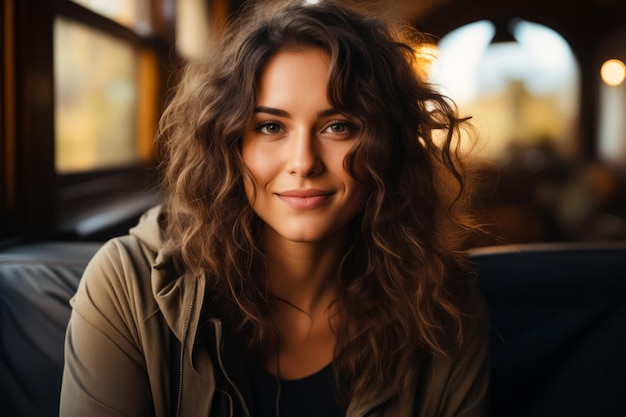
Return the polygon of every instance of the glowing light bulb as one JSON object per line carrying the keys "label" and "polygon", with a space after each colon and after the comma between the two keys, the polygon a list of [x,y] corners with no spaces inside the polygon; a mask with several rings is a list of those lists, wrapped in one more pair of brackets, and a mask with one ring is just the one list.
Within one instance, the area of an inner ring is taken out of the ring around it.
{"label": "glowing light bulb", "polygon": [[623,82],[626,77],[626,65],[621,61],[617,59],[612,59],[605,61],[601,68],[600,74],[602,79],[607,85],[611,86],[615,86],[619,85]]}

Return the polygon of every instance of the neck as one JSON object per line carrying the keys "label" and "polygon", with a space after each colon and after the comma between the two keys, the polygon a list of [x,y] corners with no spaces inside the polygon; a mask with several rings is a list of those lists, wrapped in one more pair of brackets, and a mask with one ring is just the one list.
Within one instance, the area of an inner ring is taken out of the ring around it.
{"label": "neck", "polygon": [[346,235],[342,233],[320,242],[300,242],[288,241],[271,230],[266,230],[263,240],[266,255],[269,291],[276,298],[269,314],[278,331],[278,338],[273,346],[268,346],[272,352],[265,360],[265,369],[285,379],[297,379],[311,374],[327,365],[333,359],[336,342],[336,332],[340,319],[337,309],[337,300],[339,284],[339,267],[344,251]]}
{"label": "neck", "polygon": [[267,262],[268,284],[270,293],[276,297],[308,313],[325,308],[335,299],[337,293],[339,274],[339,266],[343,253],[345,238],[335,238],[319,242],[299,242],[287,241],[270,232],[265,234],[264,245]]}

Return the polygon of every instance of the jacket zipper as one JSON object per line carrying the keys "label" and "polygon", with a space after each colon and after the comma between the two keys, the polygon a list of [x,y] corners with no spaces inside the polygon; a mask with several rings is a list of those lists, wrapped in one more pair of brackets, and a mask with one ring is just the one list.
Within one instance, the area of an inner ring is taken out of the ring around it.
{"label": "jacket zipper", "polygon": [[191,293],[193,296],[186,312],[185,320],[184,325],[183,340],[181,342],[180,354],[179,359],[179,379],[176,412],[176,417],[180,417],[180,415],[182,404],[183,379],[184,359],[184,351],[186,342],[188,338],[188,334],[192,311],[195,303],[196,282],[193,280],[193,287]]}
{"label": "jacket zipper", "polygon": [[244,409],[246,416],[250,416],[250,414],[243,396],[238,388],[228,374],[223,363],[222,354],[222,340],[221,323],[218,322],[214,327],[215,328],[217,349],[217,357],[220,368],[229,384],[233,387]]}

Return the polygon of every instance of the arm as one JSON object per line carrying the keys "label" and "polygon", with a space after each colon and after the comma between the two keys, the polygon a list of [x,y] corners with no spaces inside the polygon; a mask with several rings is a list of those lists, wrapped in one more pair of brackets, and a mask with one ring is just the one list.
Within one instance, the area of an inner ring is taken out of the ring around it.
{"label": "arm", "polygon": [[472,288],[469,295],[468,306],[466,310],[468,317],[465,323],[463,345],[446,357],[435,357],[424,361],[417,371],[415,393],[412,406],[414,412],[406,414],[415,417],[482,417],[486,415],[488,388],[490,371],[489,364],[489,318],[486,306],[481,295],[476,288]]}
{"label": "arm", "polygon": [[127,253],[123,252],[121,243],[109,242],[96,255],[87,268],[72,303],[73,310],[67,330],[65,348],[65,364],[61,394],[60,417],[87,416],[93,417],[106,416],[145,416],[154,414],[145,362],[136,325],[137,311],[132,295],[137,277],[133,276],[137,271]]}

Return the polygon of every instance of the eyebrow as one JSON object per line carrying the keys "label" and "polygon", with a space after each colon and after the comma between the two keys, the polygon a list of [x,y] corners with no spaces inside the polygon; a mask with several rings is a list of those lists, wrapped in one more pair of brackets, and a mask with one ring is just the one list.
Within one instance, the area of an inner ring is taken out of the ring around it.
{"label": "eyebrow", "polygon": [[[254,113],[265,113],[270,114],[275,116],[288,118],[291,117],[287,111],[279,109],[266,106],[258,106],[254,109]],[[334,108],[330,108],[317,113],[318,118],[323,118],[328,117],[339,114],[341,113],[338,110]]]}
{"label": "eyebrow", "polygon": [[264,106],[258,106],[254,109],[254,113],[265,113],[281,117],[286,117],[286,118],[290,117],[290,114],[286,111],[270,107]]}

